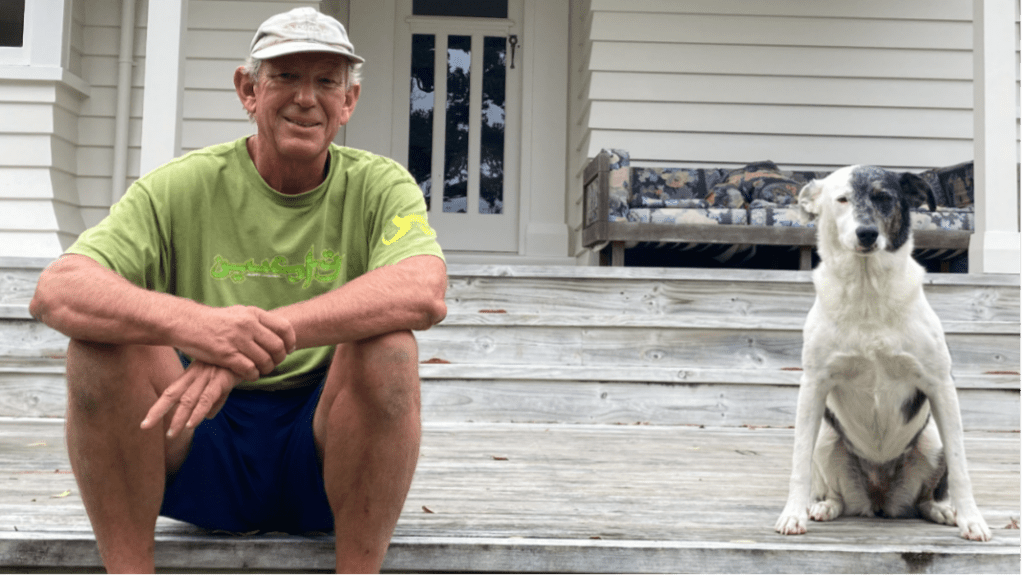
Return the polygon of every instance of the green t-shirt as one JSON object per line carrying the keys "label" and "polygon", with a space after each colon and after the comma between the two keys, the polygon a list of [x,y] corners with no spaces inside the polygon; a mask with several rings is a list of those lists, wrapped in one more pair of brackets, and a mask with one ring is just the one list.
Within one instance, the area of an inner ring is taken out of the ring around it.
{"label": "green t-shirt", "polygon": [[[191,152],[160,167],[136,181],[101,223],[83,233],[67,252],[89,256],[140,287],[188,298],[210,306],[252,305],[267,310],[307,300],[330,291],[367,272],[418,255],[444,256],[427,221],[423,195],[408,172],[394,161],[363,151],[331,145],[329,174],[317,189],[298,195],[284,195],[272,189],[259,175],[242,139]],[[322,371],[330,362],[333,346],[296,350],[270,374],[255,382],[243,382],[239,388],[284,389],[304,384],[307,373]]]}

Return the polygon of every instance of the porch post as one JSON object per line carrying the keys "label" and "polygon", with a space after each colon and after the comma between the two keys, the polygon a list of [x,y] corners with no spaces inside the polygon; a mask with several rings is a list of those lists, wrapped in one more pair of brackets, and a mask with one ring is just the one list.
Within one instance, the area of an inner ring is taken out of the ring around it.
{"label": "porch post", "polygon": [[1015,0],[973,0],[974,51],[974,131],[975,231],[970,240],[969,267],[970,273],[1021,273],[1019,209],[1018,157],[1016,135],[1016,111]]}
{"label": "porch post", "polygon": [[178,156],[181,151],[181,139],[184,65],[184,43],[187,25],[188,0],[149,0],[148,5],[147,42],[146,46],[142,129],[141,136],[140,174],[144,174]]}

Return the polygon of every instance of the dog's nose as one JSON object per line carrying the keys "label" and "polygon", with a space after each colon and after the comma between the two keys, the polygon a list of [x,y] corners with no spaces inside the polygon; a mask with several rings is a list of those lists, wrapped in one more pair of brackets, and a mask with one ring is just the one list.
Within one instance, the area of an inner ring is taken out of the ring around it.
{"label": "dog's nose", "polygon": [[879,233],[878,228],[873,226],[868,227],[861,227],[857,229],[856,233],[859,241],[862,247],[869,248],[873,247],[878,237]]}

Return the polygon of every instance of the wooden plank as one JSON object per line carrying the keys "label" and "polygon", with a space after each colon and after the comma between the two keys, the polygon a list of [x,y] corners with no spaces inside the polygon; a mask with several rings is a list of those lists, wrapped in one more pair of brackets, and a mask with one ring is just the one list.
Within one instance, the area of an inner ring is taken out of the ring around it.
{"label": "wooden plank", "polygon": [[[485,381],[432,379],[422,381],[422,415],[425,422],[479,422],[520,423],[694,425],[739,427],[750,426],[792,427],[794,421],[798,387],[707,383],[677,384],[603,381],[597,382],[566,382],[493,378]],[[964,430],[1020,431],[1020,408],[1019,380],[1017,389],[996,390],[984,389],[959,389],[958,394]]]}
{"label": "wooden plank", "polygon": [[898,107],[887,108],[816,105],[812,107],[787,104],[720,103],[703,101],[693,102],[644,102],[618,100],[614,101],[596,101],[591,104],[588,126],[594,129],[613,130],[670,131],[697,133],[782,134],[808,136],[818,135],[831,136],[838,133],[853,137],[868,137],[958,139],[970,138],[973,134],[973,115],[970,109],[950,110]]}
{"label": "wooden plank", "polygon": [[[780,369],[801,366],[802,333],[797,330],[696,328],[598,327],[527,327],[450,326],[442,324],[428,331],[417,334],[421,359],[439,358],[452,363],[575,365],[598,367],[615,366],[710,367],[752,369]],[[946,334],[954,365],[964,373],[1020,372],[1019,335]]]}
{"label": "wooden plank", "polygon": [[[585,94],[593,101],[607,100],[641,102],[650,101],[832,106],[930,108],[971,110],[972,101],[972,81],[966,80],[847,78],[823,78],[792,76],[721,75],[702,73],[666,74],[620,71],[593,71]],[[750,90],[750,85],[757,85],[758,91]]]}
{"label": "wooden plank", "polygon": [[703,134],[594,129],[591,136],[586,154],[594,157],[602,148],[620,148],[630,151],[634,164],[697,163],[713,166],[720,166],[732,163],[743,165],[766,157],[782,166],[813,166],[823,168],[834,168],[856,163],[922,169],[956,164],[972,158],[971,138],[941,141],[910,139],[853,137],[843,135],[840,130],[833,137],[820,136],[810,139],[794,135],[759,134],[753,139],[751,135],[715,134],[713,139]]}
{"label": "wooden plank", "polygon": [[[637,268],[622,269],[598,268],[544,269],[533,271],[517,268],[473,268],[454,265],[449,266],[448,315],[477,314],[500,320],[504,314],[513,315],[579,315],[582,324],[596,316],[681,317],[689,315],[717,315],[722,318],[771,319],[790,329],[798,318],[800,327],[813,302],[814,292],[808,272]],[[934,275],[926,276],[925,294],[943,322],[1003,322],[1020,325],[1020,288],[1012,279],[969,279],[962,275]],[[648,325],[660,325],[650,319],[644,319]],[[663,323],[675,323],[667,318]]]}
{"label": "wooden plank", "polygon": [[[965,444],[975,497],[995,536],[991,543],[975,544],[959,539],[955,528],[913,520],[846,518],[827,523],[812,523],[807,536],[783,537],[771,528],[785,501],[793,432],[786,429],[425,423],[419,466],[385,562],[385,571],[511,571],[610,572],[615,571],[814,572],[1003,571],[1016,571],[1020,560],[1020,531],[1003,528],[1020,515],[1020,435],[968,431]],[[0,566],[11,568],[95,569],[99,562],[77,490],[60,499],[70,482],[60,420],[0,422],[0,478],[17,480],[19,491],[0,490]],[[192,569],[330,569],[333,565],[333,538],[265,535],[243,538],[215,535],[162,517],[158,522],[157,560],[160,568],[181,571]]]}
{"label": "wooden plank", "polygon": [[863,0],[855,3],[827,2],[808,2],[800,0],[764,0],[752,2],[748,0],[689,0],[683,4],[675,0],[638,0],[627,3],[616,0],[591,0],[591,10],[596,11],[702,14],[746,14],[764,16],[786,16],[920,20],[923,14],[927,14],[928,19],[970,21],[972,17],[970,6],[959,0],[914,0],[895,3],[884,0]]}
{"label": "wooden plank", "polygon": [[41,269],[4,267],[0,264],[0,304],[6,305],[15,304],[28,305],[35,291]]}
{"label": "wooden plank", "polygon": [[597,41],[593,43],[590,70],[675,73],[705,73],[711,69],[721,74],[832,77],[965,80],[972,77],[971,51],[904,49],[881,49],[838,47],[748,46],[670,43],[624,43]]}
{"label": "wooden plank", "polygon": [[[420,366],[423,396],[422,415],[426,421],[530,421],[580,423],[620,423],[647,422],[659,424],[768,425],[791,426],[801,371],[741,370],[724,368],[531,366],[504,365],[424,364]],[[970,375],[954,372],[966,429],[1019,430],[1020,404],[1020,378],[1016,375]],[[66,405],[66,384],[62,369],[46,371],[0,371],[0,416],[21,417],[64,417]]]}
{"label": "wooden plank", "polygon": [[971,51],[973,30],[971,20],[924,20],[904,21],[892,19],[874,19],[792,16],[777,16],[767,19],[762,15],[746,13],[719,14],[656,13],[636,11],[627,13],[596,11],[593,15],[589,38],[594,41],[631,42],[649,42],[653,39],[691,43],[766,46],[793,46],[965,50]]}

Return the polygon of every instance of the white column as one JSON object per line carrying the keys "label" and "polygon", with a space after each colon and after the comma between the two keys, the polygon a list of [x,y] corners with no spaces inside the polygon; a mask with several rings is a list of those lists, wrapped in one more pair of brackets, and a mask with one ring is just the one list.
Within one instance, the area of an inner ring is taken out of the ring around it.
{"label": "white column", "polygon": [[567,193],[565,189],[567,166],[566,151],[568,135],[568,42],[566,37],[569,20],[569,2],[549,2],[537,0],[525,0],[522,44],[516,54],[517,66],[523,66],[522,147],[521,190],[524,194],[519,210],[526,212],[525,234],[521,236],[521,253],[539,262],[570,265],[576,261],[569,256],[569,230],[566,218]]}
{"label": "white column", "polygon": [[184,45],[187,23],[188,0],[149,0],[148,5],[147,42],[146,46],[142,130],[141,137],[140,174],[144,174],[180,155],[184,80]]}
{"label": "white column", "polygon": [[971,273],[1021,273],[1021,265],[1016,127],[1017,96],[1016,91],[1015,0],[974,0],[974,127],[975,232],[971,237],[969,253],[969,268]]}

